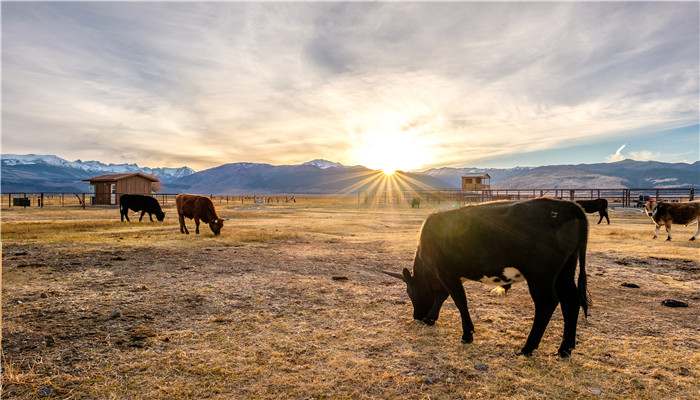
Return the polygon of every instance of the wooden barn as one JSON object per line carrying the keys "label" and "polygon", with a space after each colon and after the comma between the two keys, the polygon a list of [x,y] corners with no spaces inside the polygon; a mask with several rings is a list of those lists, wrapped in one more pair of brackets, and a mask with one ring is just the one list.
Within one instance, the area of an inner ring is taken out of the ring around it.
{"label": "wooden barn", "polygon": [[90,204],[95,205],[119,205],[119,197],[123,194],[132,194],[153,195],[153,185],[159,181],[156,177],[135,172],[133,173],[111,174],[102,175],[82,180],[90,183]]}
{"label": "wooden barn", "polygon": [[462,176],[462,190],[479,190],[490,189],[490,179],[491,177],[487,174],[479,173],[477,174],[470,174]]}

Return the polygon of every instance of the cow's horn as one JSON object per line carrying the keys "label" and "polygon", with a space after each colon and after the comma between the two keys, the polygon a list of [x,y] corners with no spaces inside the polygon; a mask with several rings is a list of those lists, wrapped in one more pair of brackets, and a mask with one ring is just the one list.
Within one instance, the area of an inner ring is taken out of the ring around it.
{"label": "cow's horn", "polygon": [[405,281],[404,276],[400,273],[388,271],[382,270],[381,272],[388,275],[399,279],[403,281]]}

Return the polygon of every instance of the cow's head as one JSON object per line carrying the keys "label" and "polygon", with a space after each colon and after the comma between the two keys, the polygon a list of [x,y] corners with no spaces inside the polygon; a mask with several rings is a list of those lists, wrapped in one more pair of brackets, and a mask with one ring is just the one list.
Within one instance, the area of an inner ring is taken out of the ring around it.
{"label": "cow's head", "polygon": [[433,290],[431,290],[429,283],[424,280],[418,279],[414,276],[413,277],[407,268],[403,268],[402,274],[386,271],[381,271],[386,274],[402,280],[407,284],[407,293],[411,301],[414,308],[413,316],[415,320],[419,320],[428,323],[432,323],[435,321],[426,321],[425,319],[433,306],[435,294]]}
{"label": "cow's head", "polygon": [[156,217],[158,221],[163,221],[165,216],[165,213],[161,211],[159,211],[155,213]]}
{"label": "cow's head", "polygon": [[649,200],[651,201],[646,202],[644,208],[648,216],[652,217],[655,211],[659,204],[659,203]]}
{"label": "cow's head", "polygon": [[209,223],[210,228],[215,235],[219,235],[221,230],[223,227],[224,223],[223,219],[218,218],[214,220]]}

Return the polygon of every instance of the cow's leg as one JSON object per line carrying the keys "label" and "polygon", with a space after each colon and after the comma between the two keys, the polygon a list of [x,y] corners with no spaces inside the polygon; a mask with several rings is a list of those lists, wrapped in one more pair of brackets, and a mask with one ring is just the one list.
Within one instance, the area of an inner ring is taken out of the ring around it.
{"label": "cow's leg", "polygon": [[194,219],[196,227],[196,234],[199,234],[199,226],[200,222],[199,218],[195,217]]}
{"label": "cow's leg", "polygon": [[[139,220],[139,222],[141,222],[144,215],[145,215],[146,211],[144,210],[142,210]],[[149,215],[150,217],[150,214]]]}
{"label": "cow's leg", "polygon": [[121,215],[121,219],[122,223],[124,221],[124,217],[126,217],[127,221],[129,221],[128,214],[128,210],[129,209],[125,210],[122,208],[120,211]]}
{"label": "cow's leg", "polygon": [[578,296],[576,283],[574,278],[577,260],[577,258],[574,254],[567,262],[563,270],[558,277],[555,286],[556,294],[560,302],[564,321],[564,329],[562,342],[558,352],[559,356],[563,358],[570,356],[572,351],[575,347],[576,331],[580,305]]}
{"label": "cow's leg", "polygon": [[654,234],[653,239],[656,239],[658,237],[659,229],[660,229],[660,225],[656,224],[655,226],[655,230]]}
{"label": "cow's leg", "polygon": [[428,325],[434,325],[439,316],[439,313],[444,302],[447,298],[449,294],[446,292],[436,293],[434,300],[433,306],[426,316],[421,321]]}
{"label": "cow's leg", "polygon": [[189,232],[186,227],[184,215],[180,214],[179,216],[180,228],[181,233],[185,234],[189,234]]}
{"label": "cow's leg", "polygon": [[463,335],[461,339],[462,343],[471,343],[473,339],[474,326],[470,317],[467,305],[467,300],[465,291],[459,278],[445,278],[439,277],[441,282],[453,300],[460,313],[462,323]]}
{"label": "cow's leg", "polygon": [[692,241],[696,239],[696,238],[700,233],[700,218],[698,221],[697,219],[698,228],[696,232],[689,240]]}
{"label": "cow's leg", "polygon": [[665,224],[665,226],[667,234],[667,239],[665,240],[669,241],[672,239],[671,228],[672,223],[668,221],[666,221]]}
{"label": "cow's leg", "polygon": [[152,218],[152,214],[150,212],[149,214],[149,218],[151,222],[154,222]]}
{"label": "cow's leg", "polygon": [[599,211],[599,215],[600,217],[598,223],[599,224],[600,224],[604,216],[603,211]]}
{"label": "cow's leg", "polygon": [[553,282],[549,282],[546,277],[540,275],[539,279],[533,279],[534,284],[530,285],[528,280],[530,293],[535,305],[535,315],[533,325],[524,346],[519,353],[526,356],[530,356],[534,350],[538,347],[545,330],[558,303],[555,293]]}
{"label": "cow's leg", "polygon": [[607,224],[610,224],[609,215],[607,209],[604,212],[604,216],[607,222]]}

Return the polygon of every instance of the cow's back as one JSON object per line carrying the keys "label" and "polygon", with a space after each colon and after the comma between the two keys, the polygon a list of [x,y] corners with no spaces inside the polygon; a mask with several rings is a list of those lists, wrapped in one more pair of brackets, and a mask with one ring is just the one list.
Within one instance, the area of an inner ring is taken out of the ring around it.
{"label": "cow's back", "polygon": [[470,264],[482,264],[486,268],[494,268],[495,275],[505,266],[522,267],[526,264],[533,264],[543,257],[557,257],[563,254],[571,254],[578,249],[582,239],[582,231],[587,235],[588,223],[583,209],[573,202],[542,198],[523,202],[496,202],[464,207],[458,209],[432,214],[426,219],[421,234],[419,249],[419,256],[429,264],[440,265],[449,265],[464,271],[464,278],[477,279],[481,277],[469,276]]}
{"label": "cow's back", "polygon": [[681,224],[687,224],[697,220],[700,216],[700,201],[692,201],[687,203],[669,203],[663,202],[658,205],[658,211],[654,218],[657,222],[663,220],[670,220],[674,223]]}
{"label": "cow's back", "polygon": [[194,218],[195,214],[195,203],[198,197],[201,197],[197,195],[179,194],[176,198],[176,207],[178,215],[182,215],[188,218]]}
{"label": "cow's back", "polygon": [[176,207],[179,215],[183,215],[188,218],[197,218],[202,220],[203,222],[208,223],[214,220],[220,219],[217,214],[212,201],[209,197],[199,195],[179,194],[176,198]]}

